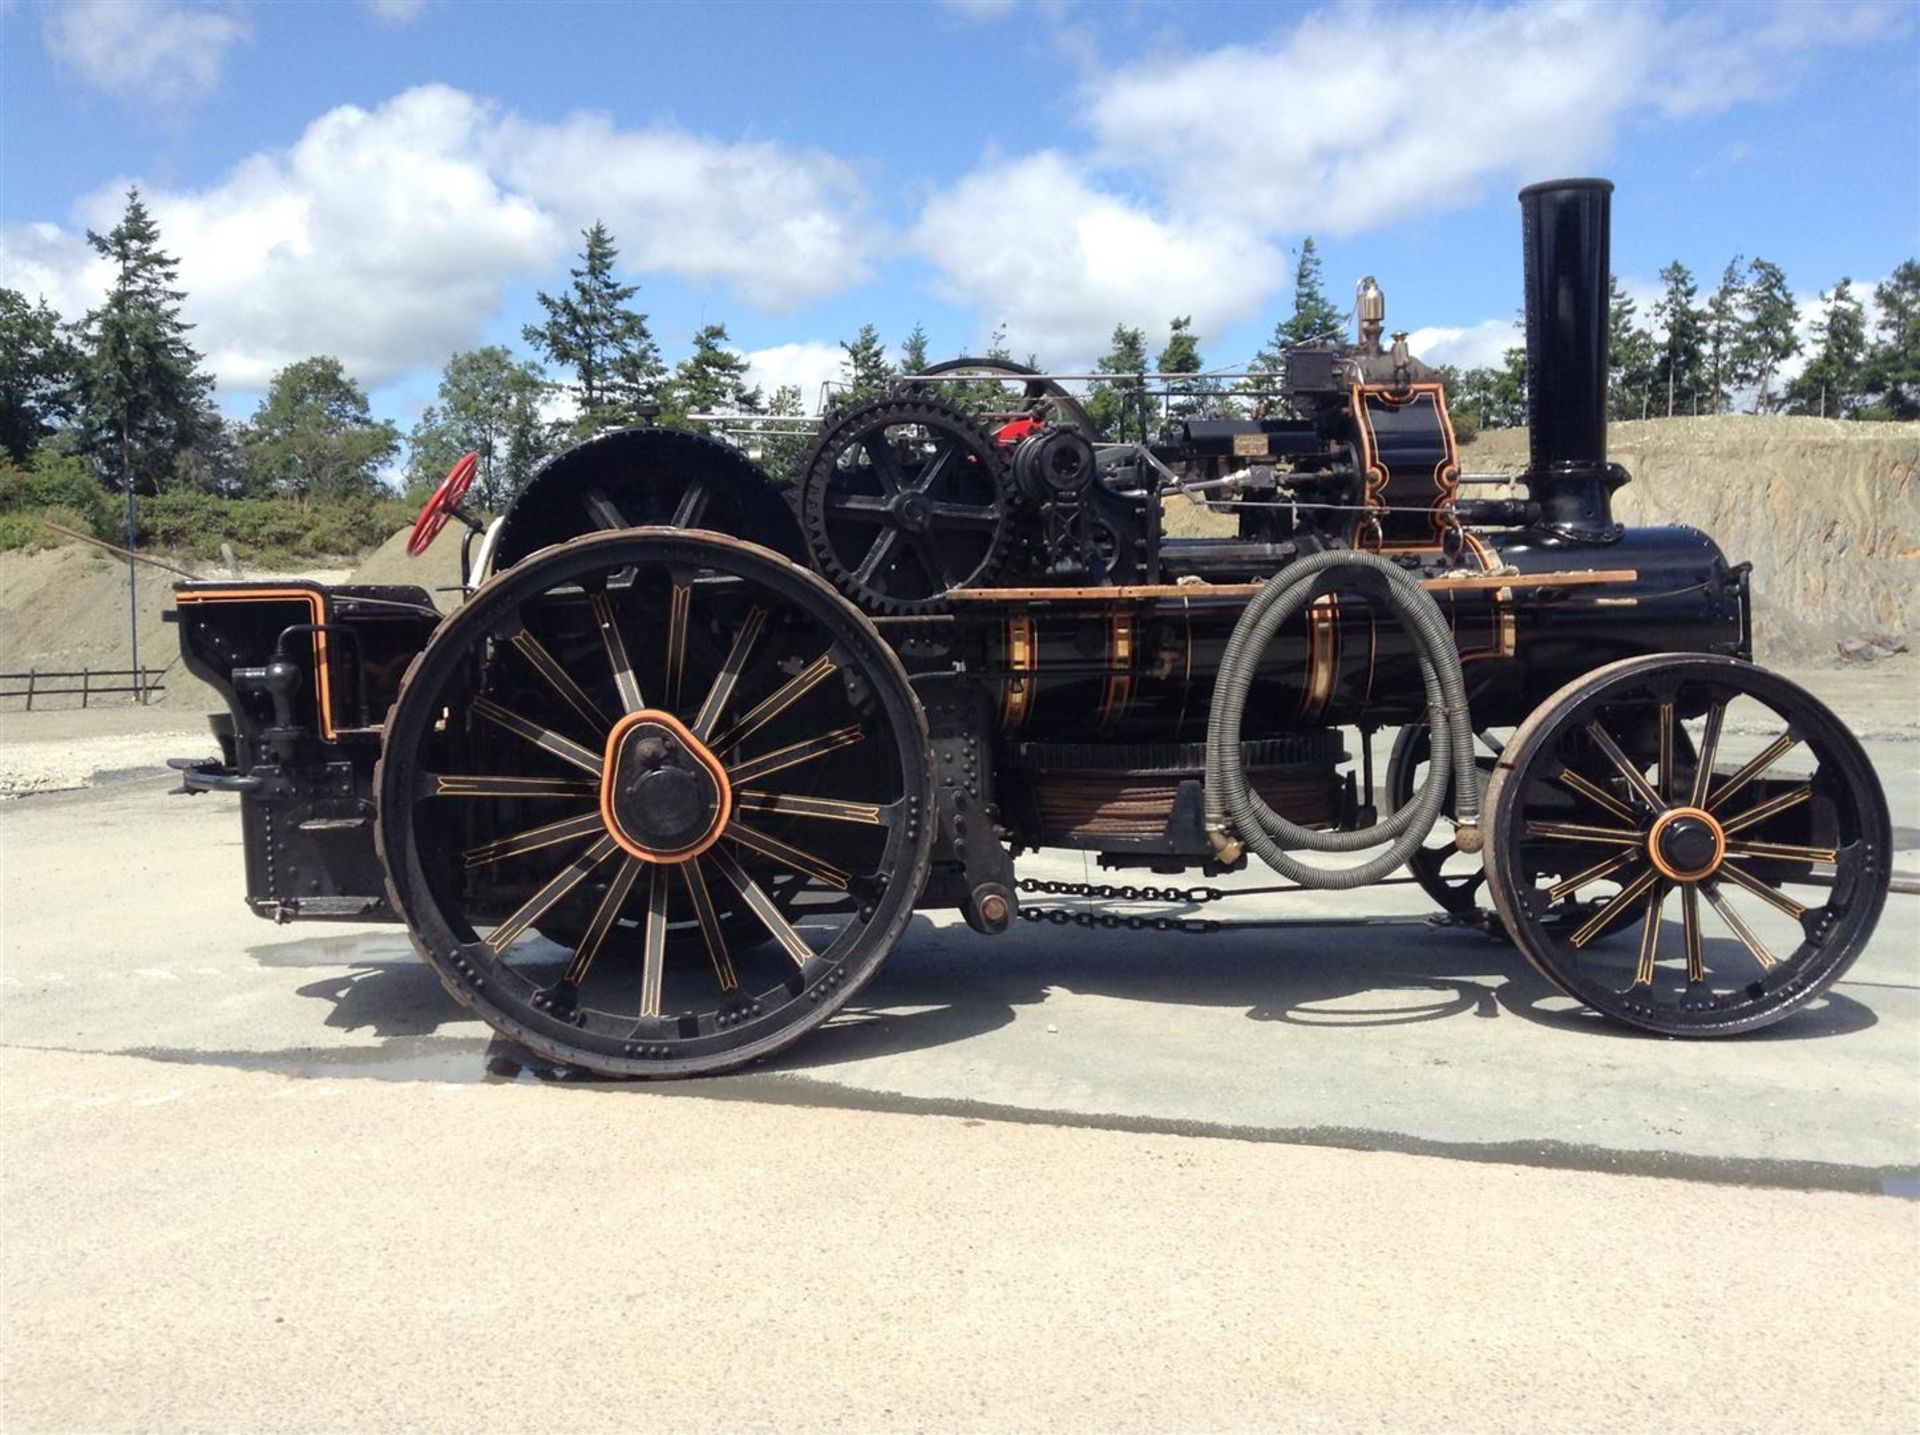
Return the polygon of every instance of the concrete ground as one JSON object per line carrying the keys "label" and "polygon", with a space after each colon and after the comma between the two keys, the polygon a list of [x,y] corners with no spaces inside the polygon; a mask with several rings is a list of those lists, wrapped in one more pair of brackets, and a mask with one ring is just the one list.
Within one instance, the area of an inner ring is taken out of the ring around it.
{"label": "concrete ground", "polygon": [[[229,801],[172,797],[151,770],[0,804],[1,1417],[10,1430],[446,1428],[1037,1428],[1920,1428],[1920,1204],[1920,1135],[1920,898],[1894,896],[1874,944],[1821,1005],[1745,1041],[1677,1044],[1615,1032],[1556,999],[1513,952],[1473,931],[1433,926],[1415,889],[1261,898],[1205,910],[1235,924],[1203,937],[1025,925],[994,941],[925,915],[850,1011],[769,1066],[702,1084],[615,1088],[509,1077],[487,1030],[450,1001],[392,926],[270,927],[241,908],[239,826]],[[116,764],[151,733],[154,759],[205,747],[170,718],[125,714],[96,739],[34,720],[0,719],[0,753],[21,766]],[[1903,870],[1920,870],[1920,742],[1869,741],[1893,802]],[[1021,867],[1024,875],[1114,880],[1057,855]]]}

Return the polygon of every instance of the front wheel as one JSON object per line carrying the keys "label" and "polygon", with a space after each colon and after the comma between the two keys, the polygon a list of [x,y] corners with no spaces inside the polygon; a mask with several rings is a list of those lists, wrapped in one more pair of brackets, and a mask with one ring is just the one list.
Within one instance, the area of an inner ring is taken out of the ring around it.
{"label": "front wheel", "polygon": [[[1679,1036],[1729,1035],[1776,1023],[1829,988],[1865,947],[1883,906],[1891,875],[1891,831],[1884,791],[1858,742],[1825,706],[1788,680],[1733,658],[1653,654],[1602,667],[1557,692],[1521,725],[1501,755],[1489,789],[1486,858],[1489,891],[1507,930],[1532,963],[1564,992],[1607,1016],[1651,1032]],[[1624,925],[1637,940],[1600,941]]]}
{"label": "front wheel", "polygon": [[494,578],[442,626],[409,673],[389,717],[378,779],[378,840],[394,906],[448,989],[500,1031],[556,1062],[608,1075],[683,1076],[721,1071],[777,1051],[823,1021],[872,975],[906,927],[930,863],[930,750],[923,713],[895,656],[868,621],[822,581],[768,550],[711,533],[642,529],[577,539],[532,556]]}

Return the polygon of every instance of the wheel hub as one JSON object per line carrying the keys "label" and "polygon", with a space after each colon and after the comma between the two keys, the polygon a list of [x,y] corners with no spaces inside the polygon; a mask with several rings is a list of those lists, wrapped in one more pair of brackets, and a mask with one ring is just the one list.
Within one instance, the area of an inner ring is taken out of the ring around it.
{"label": "wheel hub", "polygon": [[918,493],[901,494],[894,502],[893,515],[899,527],[909,532],[919,533],[927,531],[930,526],[931,516],[927,499]]}
{"label": "wheel hub", "polygon": [[609,733],[603,761],[600,809],[608,831],[626,852],[647,862],[683,862],[701,854],[717,840],[731,813],[731,792],[723,767],[707,748],[675,717],[661,710],[643,709],[624,717]]}
{"label": "wheel hub", "polygon": [[1692,882],[1708,877],[1718,868],[1725,854],[1726,839],[1724,831],[1716,819],[1700,808],[1682,807],[1665,812],[1656,820],[1648,836],[1649,855],[1656,868],[1671,881]]}

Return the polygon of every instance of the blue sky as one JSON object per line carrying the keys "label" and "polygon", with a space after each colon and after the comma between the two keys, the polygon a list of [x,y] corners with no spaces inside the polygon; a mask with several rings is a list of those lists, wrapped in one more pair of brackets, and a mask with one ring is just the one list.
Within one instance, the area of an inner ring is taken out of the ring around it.
{"label": "blue sky", "polygon": [[1314,234],[1336,298],[1371,272],[1428,359],[1485,362],[1507,343],[1520,289],[1516,187],[1537,178],[1587,172],[1615,179],[1614,266],[1633,293],[1651,295],[1661,264],[1681,257],[1709,288],[1735,252],[1771,258],[1808,299],[1844,274],[1870,285],[1920,248],[1920,30],[1912,4],[1291,5],[1005,0],[918,4],[467,4],[452,0],[311,4],[0,0],[0,281],[79,314],[103,287],[83,231],[112,224],[128,182],[140,182],[181,265],[189,311],[230,413],[247,414],[274,368],[314,352],[336,353],[406,428],[453,350],[517,338],[538,289],[559,287],[583,225],[604,218],[669,360],[702,322],[723,322],[762,380],[816,383],[863,320],[894,344],[922,321],[938,356],[976,349],[1002,324],[1015,350],[1062,369],[1086,365],[1116,321],[1144,326],[1157,345],[1171,316],[1192,313],[1210,364],[1243,363],[1285,309],[1299,239]]}

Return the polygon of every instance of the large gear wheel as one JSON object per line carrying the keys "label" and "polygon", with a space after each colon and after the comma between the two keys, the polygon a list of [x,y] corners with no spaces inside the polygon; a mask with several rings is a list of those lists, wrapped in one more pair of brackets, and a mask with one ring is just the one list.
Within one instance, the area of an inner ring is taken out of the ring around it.
{"label": "large gear wheel", "polygon": [[959,407],[928,395],[872,399],[852,407],[822,430],[808,458],[799,506],[807,538],[822,571],[862,606],[879,612],[921,612],[937,609],[948,591],[976,584],[996,570],[1005,555],[1015,501],[1008,466],[995,440]]}

